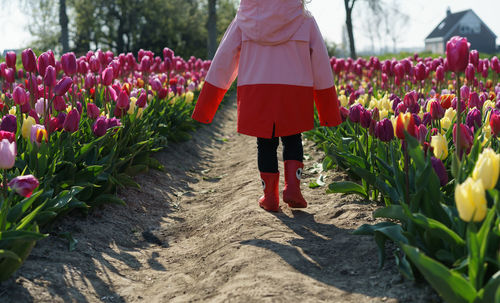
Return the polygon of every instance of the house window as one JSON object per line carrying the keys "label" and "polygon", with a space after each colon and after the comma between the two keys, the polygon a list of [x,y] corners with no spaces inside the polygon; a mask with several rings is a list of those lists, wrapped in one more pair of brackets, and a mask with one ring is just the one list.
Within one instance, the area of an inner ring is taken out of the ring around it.
{"label": "house window", "polygon": [[461,25],[460,28],[460,33],[463,34],[469,34],[473,33],[473,31],[469,26],[465,25]]}

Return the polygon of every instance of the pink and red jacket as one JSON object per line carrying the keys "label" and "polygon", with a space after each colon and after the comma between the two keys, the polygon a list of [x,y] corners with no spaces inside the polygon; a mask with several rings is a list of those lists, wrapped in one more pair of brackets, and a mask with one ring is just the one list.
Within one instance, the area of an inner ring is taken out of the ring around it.
{"label": "pink and red jacket", "polygon": [[210,124],[223,97],[238,75],[237,92],[237,112],[238,116],[237,129],[239,133],[258,137],[271,138],[274,130],[274,136],[278,137],[291,135],[312,129],[314,125],[314,103],[318,111],[320,124],[324,126],[335,126],[341,123],[339,108],[332,72],[325,44],[314,18],[304,11],[300,0],[242,0],[235,18],[226,31],[210,67],[203,87],[192,116],[196,121]]}

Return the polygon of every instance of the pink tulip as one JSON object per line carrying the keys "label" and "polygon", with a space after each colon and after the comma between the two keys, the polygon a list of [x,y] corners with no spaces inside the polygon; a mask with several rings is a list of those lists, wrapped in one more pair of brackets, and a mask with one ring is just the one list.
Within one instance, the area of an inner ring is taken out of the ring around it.
{"label": "pink tulip", "polygon": [[467,66],[469,59],[469,43],[467,42],[467,38],[456,36],[454,36],[447,42],[446,47],[446,57],[448,61],[448,67],[451,71],[456,72],[463,72]]}
{"label": "pink tulip", "polygon": [[36,56],[32,49],[30,48],[23,50],[22,54],[22,60],[23,66],[26,71],[30,73],[33,72],[35,72],[36,68]]}
{"label": "pink tulip", "polygon": [[10,51],[6,53],[6,57],[5,60],[8,67],[15,69],[16,63],[16,53],[12,51]]}
{"label": "pink tulip", "polygon": [[9,169],[13,167],[15,163],[15,160],[17,152],[16,144],[15,142],[11,142],[7,139],[2,139],[0,142],[0,169]]}
{"label": "pink tulip", "polygon": [[65,131],[67,131],[71,133],[77,131],[78,129],[79,124],[80,120],[80,115],[77,109],[72,109],[67,115],[64,121],[63,127]]}
{"label": "pink tulip", "polygon": [[14,103],[18,105],[23,105],[27,102],[27,98],[26,91],[20,86],[16,86],[13,91],[12,96],[14,100]]}
{"label": "pink tulip", "polygon": [[63,77],[56,85],[54,90],[54,94],[57,96],[61,96],[65,95],[73,83],[72,79],[69,77]]}
{"label": "pink tulip", "polygon": [[9,182],[8,186],[18,194],[24,197],[29,197],[33,194],[32,193],[39,185],[37,178],[32,175],[27,175],[23,176],[20,176],[16,177]]}
{"label": "pink tulip", "polygon": [[62,55],[61,60],[62,70],[67,74],[65,75],[71,76],[77,72],[77,66],[76,57],[74,53],[73,52],[69,52]]}

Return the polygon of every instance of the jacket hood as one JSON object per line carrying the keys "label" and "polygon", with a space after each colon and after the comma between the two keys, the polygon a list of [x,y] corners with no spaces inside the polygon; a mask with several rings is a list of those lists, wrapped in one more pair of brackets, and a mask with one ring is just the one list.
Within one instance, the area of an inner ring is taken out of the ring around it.
{"label": "jacket hood", "polygon": [[289,40],[300,27],[304,21],[305,15],[303,9],[301,0],[241,0],[241,2],[236,17],[237,24],[245,36],[246,39],[254,41],[260,44],[269,45],[274,45],[283,43]]}

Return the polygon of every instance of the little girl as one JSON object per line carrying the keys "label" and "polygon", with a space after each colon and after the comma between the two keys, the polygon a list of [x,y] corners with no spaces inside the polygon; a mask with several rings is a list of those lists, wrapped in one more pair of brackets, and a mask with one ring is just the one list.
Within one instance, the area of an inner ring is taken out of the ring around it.
{"label": "little girl", "polygon": [[257,137],[258,157],[258,166],[264,189],[264,196],[259,199],[259,205],[267,211],[279,211],[279,177],[277,151],[280,136],[283,146],[285,185],[282,198],[291,208],[305,208],[307,204],[300,191],[300,180],[303,167],[303,150],[301,133],[314,128],[314,104],[315,102],[321,126],[335,126],[341,123],[338,102],[328,55],[322,36],[314,19],[304,8],[303,0],[242,0],[236,16],[226,31],[210,67],[203,87],[191,118],[203,123],[211,123],[219,104],[238,74],[237,93],[237,132]]}

